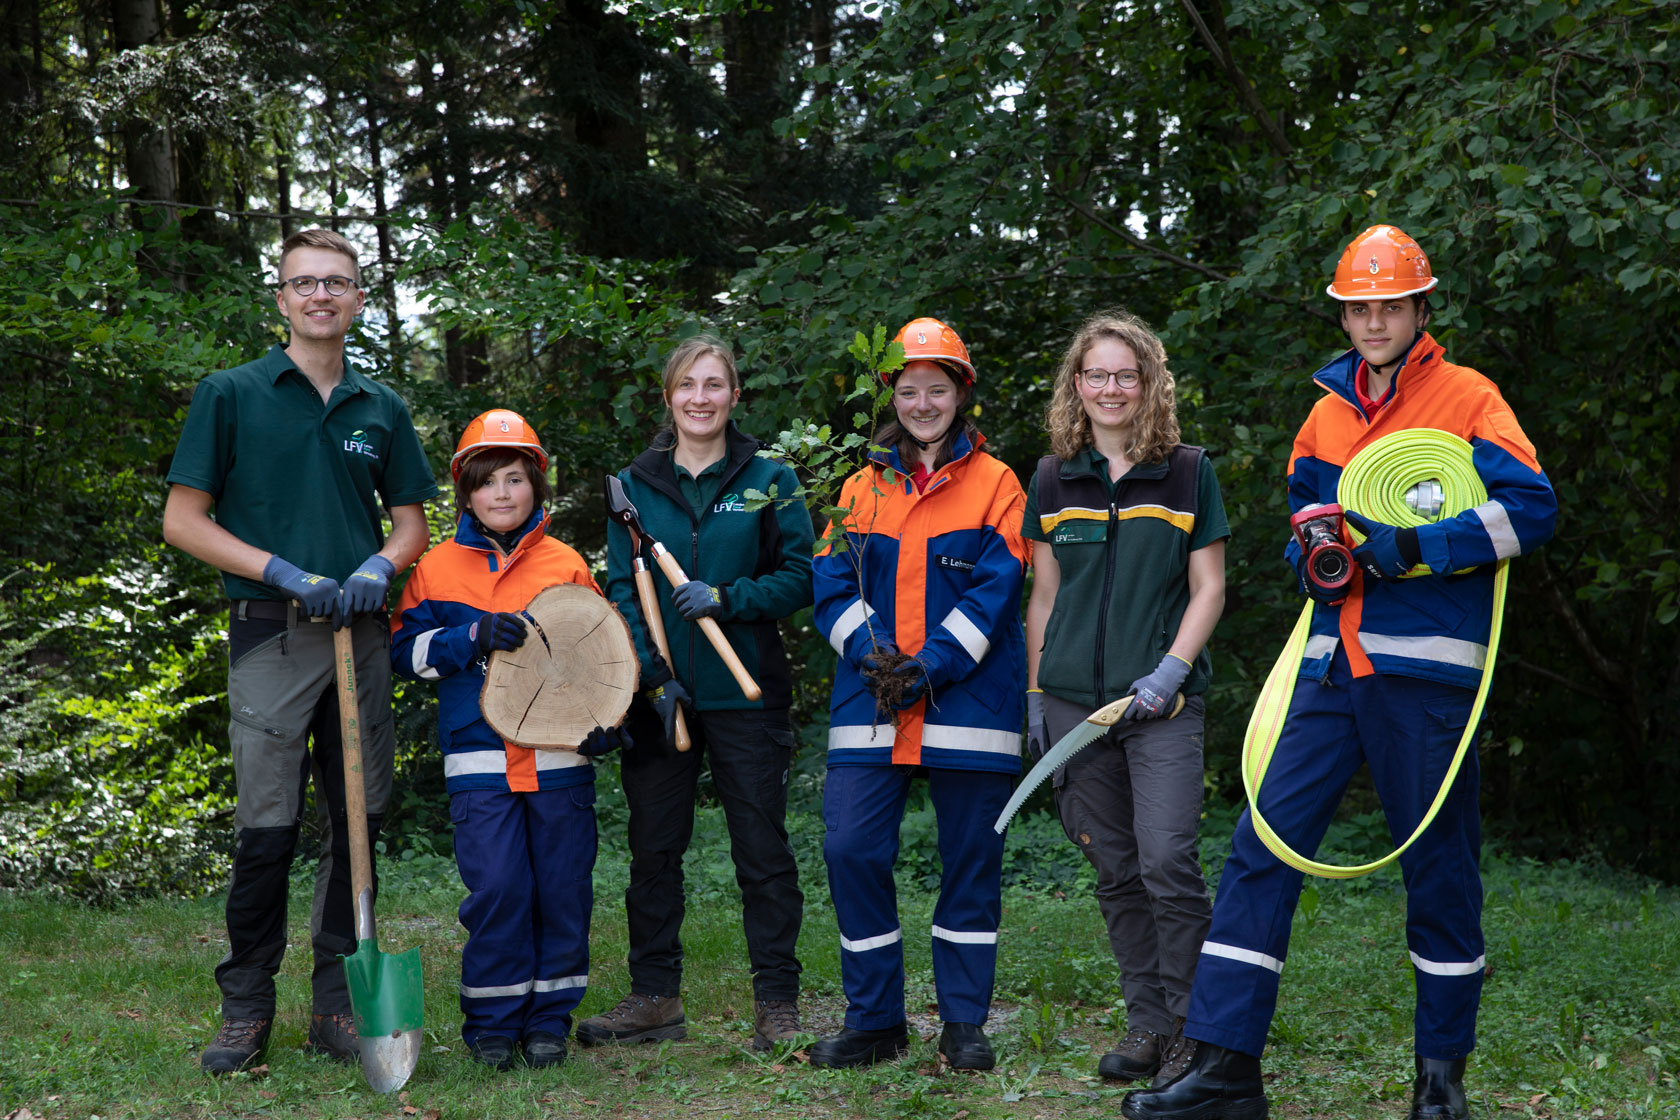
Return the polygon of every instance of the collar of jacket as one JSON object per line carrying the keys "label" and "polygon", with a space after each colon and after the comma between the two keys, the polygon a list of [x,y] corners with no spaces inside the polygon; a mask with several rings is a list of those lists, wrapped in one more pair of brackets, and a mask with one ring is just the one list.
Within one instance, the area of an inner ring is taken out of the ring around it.
{"label": "collar of jacket", "polygon": [[[1094,447],[1086,444],[1072,458],[1060,463],[1059,478],[1070,480],[1085,477],[1096,477],[1105,482],[1109,482],[1107,466],[1099,467],[1095,459]],[[1155,462],[1134,465],[1119,481],[1130,479],[1145,479],[1152,480],[1166,477],[1169,467],[1168,460],[1164,458]]]}
{"label": "collar of jacket", "polygon": [[[680,508],[688,509],[675,476],[671,453],[676,441],[675,433],[667,427],[657,433],[648,449],[635,457],[631,464],[631,472],[652,487],[671,498]],[[726,424],[726,463],[720,485],[726,486],[735,475],[755,458],[759,449],[765,446],[761,441],[740,431],[732,420]]]}
{"label": "collar of jacket", "polygon": [[[1428,375],[1441,366],[1445,349],[1427,332],[1422,332],[1414,341],[1394,375],[1394,390],[1397,397],[1405,385]],[[1314,373],[1313,380],[1321,386],[1345,400],[1356,409],[1360,409],[1354,381],[1361,359],[1357,349],[1351,348]]]}
{"label": "collar of jacket", "polygon": [[[496,545],[481,533],[474,523],[471,512],[463,512],[458,518],[455,542],[466,547],[494,553],[499,551]],[[545,534],[549,519],[547,509],[537,508],[530,516],[513,551],[517,553],[533,545]]]}
{"label": "collar of jacket", "polygon": [[[953,447],[953,456],[950,461],[934,473],[935,478],[941,472],[955,466],[972,454],[979,451],[985,441],[984,435],[977,432],[972,442],[965,433],[960,433]],[[913,468],[906,470],[896,446],[869,453],[869,461],[880,467],[892,470],[908,478],[913,472]]]}

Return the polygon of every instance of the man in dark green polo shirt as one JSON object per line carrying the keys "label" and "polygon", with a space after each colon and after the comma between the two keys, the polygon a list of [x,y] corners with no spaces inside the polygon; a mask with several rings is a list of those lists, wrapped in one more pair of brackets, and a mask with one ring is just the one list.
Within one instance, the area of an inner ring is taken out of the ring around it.
{"label": "man in dark green polo shirt", "polygon": [[[304,1049],[349,1062],[359,1054],[340,954],[355,950],[332,631],[347,626],[354,632],[371,844],[390,793],[394,742],[385,597],[390,579],[422,553],[429,538],[422,504],[438,491],[406,407],[396,393],[356,372],[344,359],[345,334],[364,304],[355,249],[336,232],[307,229],[282,244],[276,305],[290,327],[290,341],[251,363],[213,374],[198,384],[171,466],[163,529],[166,541],[221,570],[231,603],[229,629],[230,739],[237,786],[238,841],[226,908],[230,950],[215,972],[222,995],[223,1025],[200,1061],[211,1074],[232,1073],[261,1059],[275,1018],[275,981],[285,948],[288,878],[301,824],[306,783],[312,775],[323,840],[312,913],[312,1016]],[[381,504],[389,511],[391,532],[383,533]]]}

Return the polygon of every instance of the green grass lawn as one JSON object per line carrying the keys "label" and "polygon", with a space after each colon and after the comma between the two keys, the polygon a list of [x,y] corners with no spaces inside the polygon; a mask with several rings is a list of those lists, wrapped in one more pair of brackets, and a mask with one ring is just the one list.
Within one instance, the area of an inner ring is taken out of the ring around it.
{"label": "green grass lawn", "polygon": [[[927,857],[910,840],[927,822],[909,821],[902,889],[914,1048],[903,1062],[861,1071],[817,1071],[798,1052],[759,1056],[750,1052],[751,991],[731,871],[715,809],[704,812],[691,858],[685,998],[691,1033],[685,1042],[579,1051],[560,1069],[493,1074],[468,1061],[458,1035],[459,884],[447,855],[385,861],[381,947],[421,946],[427,975],[426,1041],[418,1069],[400,1098],[371,1094],[358,1071],[300,1053],[307,1016],[307,891],[295,880],[290,943],[266,1074],[209,1079],[196,1060],[218,1024],[212,970],[225,948],[219,898],[142,902],[106,912],[43,896],[0,896],[0,1116],[74,1117],[557,1117],[577,1114],[634,1117],[1114,1117],[1122,1091],[1095,1078],[1096,1060],[1122,1028],[1125,1015],[1087,873],[1064,857],[1073,850],[1042,814],[1011,830],[1011,867],[1040,867],[1048,878],[1007,890],[996,1001],[989,1029],[1000,1054],[998,1070],[982,1076],[940,1070],[927,936],[932,902]],[[1511,861],[1486,858],[1488,977],[1469,1082],[1476,1117],[1680,1118],[1680,892],[1599,868]],[[1265,1063],[1274,1117],[1403,1117],[1409,1098],[1413,981],[1402,933],[1404,902],[1396,872],[1359,881],[1310,884],[1304,897]],[[821,823],[802,815],[795,823],[808,906],[801,940],[806,1024],[817,1034],[837,1029],[842,1012],[836,931],[818,853]],[[624,856],[604,823],[586,1015],[611,1005],[625,989]]]}

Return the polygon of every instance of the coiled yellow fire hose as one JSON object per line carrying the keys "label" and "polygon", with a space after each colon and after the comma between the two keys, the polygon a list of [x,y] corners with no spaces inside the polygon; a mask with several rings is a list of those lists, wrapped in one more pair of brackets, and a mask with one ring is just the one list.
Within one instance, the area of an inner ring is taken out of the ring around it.
{"label": "coiled yellow fire hose", "polygon": [[[1439,813],[1474,738],[1492,680],[1494,663],[1500,639],[1507,584],[1508,560],[1500,559],[1496,566],[1491,626],[1482,676],[1465,729],[1436,797],[1411,835],[1393,852],[1373,862],[1355,866],[1328,865],[1298,854],[1274,832],[1261,814],[1258,803],[1264,777],[1282,731],[1309,635],[1314,603],[1308,600],[1282,653],[1270,671],[1250,720],[1243,747],[1242,770],[1252,825],[1265,846],[1283,862],[1302,872],[1332,879],[1357,878],[1391,864],[1419,838]],[[1411,429],[1395,433],[1371,443],[1348,463],[1338,482],[1338,502],[1368,519],[1402,527],[1430,523],[1406,503],[1409,488],[1436,479],[1445,493],[1439,516],[1448,518],[1487,501],[1487,490],[1473,467],[1471,446],[1457,435],[1433,429]],[[1402,579],[1428,574],[1428,566],[1418,565]],[[1364,537],[1348,526],[1357,544]]]}

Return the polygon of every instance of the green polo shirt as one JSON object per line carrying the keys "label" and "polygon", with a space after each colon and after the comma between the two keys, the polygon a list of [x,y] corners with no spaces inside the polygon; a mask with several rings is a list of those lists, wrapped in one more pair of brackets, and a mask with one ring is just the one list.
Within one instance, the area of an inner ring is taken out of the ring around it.
{"label": "green polo shirt", "polygon": [[[215,521],[242,541],[278,555],[301,568],[342,582],[384,542],[380,508],[415,504],[437,496],[438,488],[404,402],[394,391],[363,376],[346,360],[343,379],[326,403],[278,344],[259,360],[205,377],[195,391],[166,481],[211,493]],[[223,573],[229,598],[281,599],[281,593],[259,582]]]}
{"label": "green polo shirt", "polygon": [[681,493],[697,519],[703,515],[707,506],[712,504],[721,486],[729,456],[725,454],[701,470],[698,476],[692,475],[676,461],[672,450],[672,467]]}
{"label": "green polo shirt", "polygon": [[[1213,466],[1201,449],[1180,445],[1163,461],[1136,465],[1118,480],[1110,481],[1106,459],[1089,446],[1065,463],[1049,456],[1042,460],[1027,489],[1023,536],[1051,544],[1061,578],[1046,630],[1036,683],[1049,694],[1094,707],[1124,696],[1132,682],[1152,671],[1170,647],[1189,602],[1188,554],[1231,535]],[[1188,696],[1206,691],[1211,675],[1211,660],[1205,648],[1197,658],[1182,690]]]}

